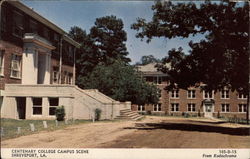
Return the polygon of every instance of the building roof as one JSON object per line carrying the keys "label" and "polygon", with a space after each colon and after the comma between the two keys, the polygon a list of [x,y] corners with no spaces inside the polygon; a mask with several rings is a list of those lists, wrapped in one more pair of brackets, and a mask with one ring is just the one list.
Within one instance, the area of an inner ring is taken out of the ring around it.
{"label": "building roof", "polygon": [[[145,65],[141,65],[137,66],[137,70],[143,73],[145,76],[150,75],[157,75],[168,76],[167,74],[157,70],[157,67],[155,67],[157,63],[152,63]],[[168,65],[167,63],[167,67],[170,67],[169,63]]]}
{"label": "building roof", "polygon": [[73,45],[78,48],[80,47],[80,44],[78,43],[68,36],[67,37],[67,32],[66,32],[62,29],[50,21],[39,14],[29,7],[25,5],[19,1],[10,1],[4,0],[4,2],[7,2],[19,9],[25,13],[29,15],[38,21],[42,23],[50,28],[54,30],[60,34],[63,35],[63,39]]}

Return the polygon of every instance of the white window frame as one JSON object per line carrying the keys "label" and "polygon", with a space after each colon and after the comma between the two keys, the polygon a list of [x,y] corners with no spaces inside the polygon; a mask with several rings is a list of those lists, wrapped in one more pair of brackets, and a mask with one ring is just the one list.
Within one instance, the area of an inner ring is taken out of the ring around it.
{"label": "white window frame", "polygon": [[[228,90],[223,90],[219,93],[221,94],[221,99],[230,99],[230,91]],[[229,94],[227,94],[227,93],[228,93]],[[227,96],[228,95],[228,98]]]}
{"label": "white window frame", "polygon": [[[243,103],[239,103],[241,104],[238,104],[238,112],[242,113],[246,113],[247,110],[247,104]],[[246,109],[243,108],[246,107]],[[245,109],[246,111],[244,111]]]}
{"label": "white window frame", "polygon": [[69,73],[67,77],[68,80],[68,84],[72,85],[73,83],[73,76]]}
{"label": "white window frame", "polygon": [[[227,113],[230,112],[230,104],[228,103],[222,103],[221,106],[221,112]],[[223,111],[223,107],[224,105],[224,109]]]}
{"label": "white window frame", "polygon": [[1,61],[0,70],[0,76],[4,76],[4,59],[5,55],[4,57],[5,53],[4,50],[0,50],[0,63]]}
{"label": "white window frame", "polygon": [[[37,97],[33,98],[32,99],[32,115],[37,116],[41,116],[43,113],[42,107],[43,103],[43,98],[39,97]],[[35,98],[39,98],[41,98],[41,102],[42,100],[41,105],[34,105],[34,101],[33,101]],[[34,114],[34,108],[41,108],[41,114]]]}
{"label": "white window frame", "polygon": [[[192,89],[191,89],[187,91],[187,98],[190,99],[196,99],[196,90]],[[189,92],[190,92],[190,93],[189,94]],[[194,96],[194,97],[193,98],[193,96]]]}
{"label": "white window frame", "polygon": [[[59,82],[59,71],[53,70],[53,76],[52,83],[54,84],[58,84]],[[55,78],[55,77],[56,77],[57,78]],[[56,79],[56,82],[55,80]]]}
{"label": "white window frame", "polygon": [[[179,103],[171,103],[171,112],[179,112],[180,111],[180,107]],[[177,109],[178,107],[178,111]],[[173,108],[173,109],[172,110],[172,108]]]}
{"label": "white window frame", "polygon": [[171,92],[171,96],[169,96],[173,99],[179,99],[180,95],[179,97],[179,90],[172,90]]}
{"label": "white window frame", "polygon": [[[187,107],[187,111],[190,112],[196,112],[196,104],[194,103],[188,103]],[[190,111],[189,109],[190,107]],[[193,111],[193,109],[194,109],[194,110]]]}
{"label": "white window frame", "polygon": [[[137,111],[142,112],[146,111],[145,110],[145,105],[137,105]],[[143,109],[144,109],[144,110],[143,111]]]}
{"label": "white window frame", "polygon": [[[153,105],[153,110],[154,112],[158,112],[162,111],[162,104],[160,103],[156,104]],[[155,110],[155,108],[156,108],[156,109]]]}
{"label": "white window frame", "polygon": [[[21,65],[22,57],[18,55],[14,54],[12,54],[11,61],[11,72],[10,77],[13,78],[21,79]],[[14,75],[14,72],[17,72],[17,76]],[[16,64],[16,66],[18,67],[14,68]],[[19,58],[20,59],[15,59],[15,58]]]}
{"label": "white window frame", "polygon": [[214,99],[214,91],[211,91],[212,95],[212,96],[211,98],[209,94],[209,97],[205,97],[205,94],[210,92],[204,91],[203,92],[203,99]]}
{"label": "white window frame", "polygon": [[57,97],[49,97],[48,100],[52,99],[53,98],[57,98],[58,100],[58,104],[56,105],[50,105],[50,100],[49,103],[49,116],[56,116],[54,115],[50,115],[50,108],[57,108],[59,105],[59,98]]}
{"label": "white window frame", "polygon": [[[242,93],[238,93],[238,99],[247,99],[247,95],[245,95]],[[244,96],[245,96],[245,97],[244,98]]]}

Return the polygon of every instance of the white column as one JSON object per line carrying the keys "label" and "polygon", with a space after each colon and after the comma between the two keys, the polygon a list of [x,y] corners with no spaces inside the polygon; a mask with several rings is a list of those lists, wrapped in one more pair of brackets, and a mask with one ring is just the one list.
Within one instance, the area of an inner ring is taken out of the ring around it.
{"label": "white column", "polygon": [[24,52],[22,58],[22,84],[37,84],[37,75],[38,71],[37,70],[38,64],[37,59],[38,55],[37,55],[38,53],[33,45],[29,44],[25,44],[24,48]]}
{"label": "white column", "polygon": [[33,113],[33,107],[32,109],[33,106],[32,97],[27,97],[26,100],[26,114],[25,112],[26,116],[25,118],[27,119],[30,119]]}
{"label": "white column", "polygon": [[42,97],[42,116],[45,118],[49,116],[49,101],[48,97],[44,97],[43,99]]}
{"label": "white column", "polygon": [[51,57],[50,53],[48,53],[44,56],[46,56],[45,59],[45,66],[44,64],[45,68],[45,72],[46,70],[44,80],[44,84],[50,84],[50,71]]}

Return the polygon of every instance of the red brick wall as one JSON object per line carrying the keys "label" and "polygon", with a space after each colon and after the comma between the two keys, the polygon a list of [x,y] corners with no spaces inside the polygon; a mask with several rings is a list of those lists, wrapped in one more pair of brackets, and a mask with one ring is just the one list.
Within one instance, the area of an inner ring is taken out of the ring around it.
{"label": "red brick wall", "polygon": [[[168,92],[163,88],[167,85],[165,84],[162,85],[158,85],[158,86],[162,91],[161,99],[160,99],[159,103],[162,103],[162,111],[167,114],[180,115],[182,115],[183,112],[187,112],[188,110],[187,105],[190,103],[194,103],[196,106],[196,111],[194,112],[189,112],[190,115],[195,114],[197,115],[199,110],[202,117],[204,115],[203,110],[202,101],[204,100],[203,97],[203,92],[199,88],[195,88],[196,92],[195,93],[195,98],[193,99],[188,99],[187,96],[187,90],[180,89],[179,92],[179,98],[176,99],[168,97],[171,96],[171,92]],[[215,104],[214,105],[214,111],[213,115],[216,117],[218,113],[218,111],[220,111],[220,115],[226,117],[232,117],[236,116],[241,118],[245,118],[246,114],[247,113],[242,113],[238,112],[238,104],[246,104],[248,100],[244,99],[238,99],[238,95],[237,92],[230,92],[229,95],[229,99],[221,99],[221,92],[215,92],[214,95]],[[221,104],[223,104],[226,103],[230,104],[230,112],[221,112]],[[171,103],[179,103],[179,112],[171,112]],[[153,111],[153,105],[145,105],[145,112],[149,111]],[[132,109],[133,111],[137,111],[137,105],[132,105]]]}
{"label": "red brick wall", "polygon": [[11,55],[14,54],[22,56],[23,50],[22,48],[7,42],[0,40],[0,50],[4,50],[4,74],[3,78],[1,75],[0,80],[0,90],[2,90],[4,89],[4,85],[8,83],[11,84],[19,84],[21,83],[21,79],[12,78],[10,77],[11,69]]}

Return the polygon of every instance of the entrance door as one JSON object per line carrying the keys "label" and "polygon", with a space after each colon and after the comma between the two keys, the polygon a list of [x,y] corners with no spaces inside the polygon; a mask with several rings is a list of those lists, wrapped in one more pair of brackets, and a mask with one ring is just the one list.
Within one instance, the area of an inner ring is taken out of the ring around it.
{"label": "entrance door", "polygon": [[213,117],[213,104],[212,104],[208,103],[210,104],[205,104],[204,107],[204,114],[205,112],[204,116],[207,117]]}
{"label": "entrance door", "polygon": [[16,97],[17,108],[18,116],[19,119],[25,119],[26,113],[26,98],[24,97]]}

